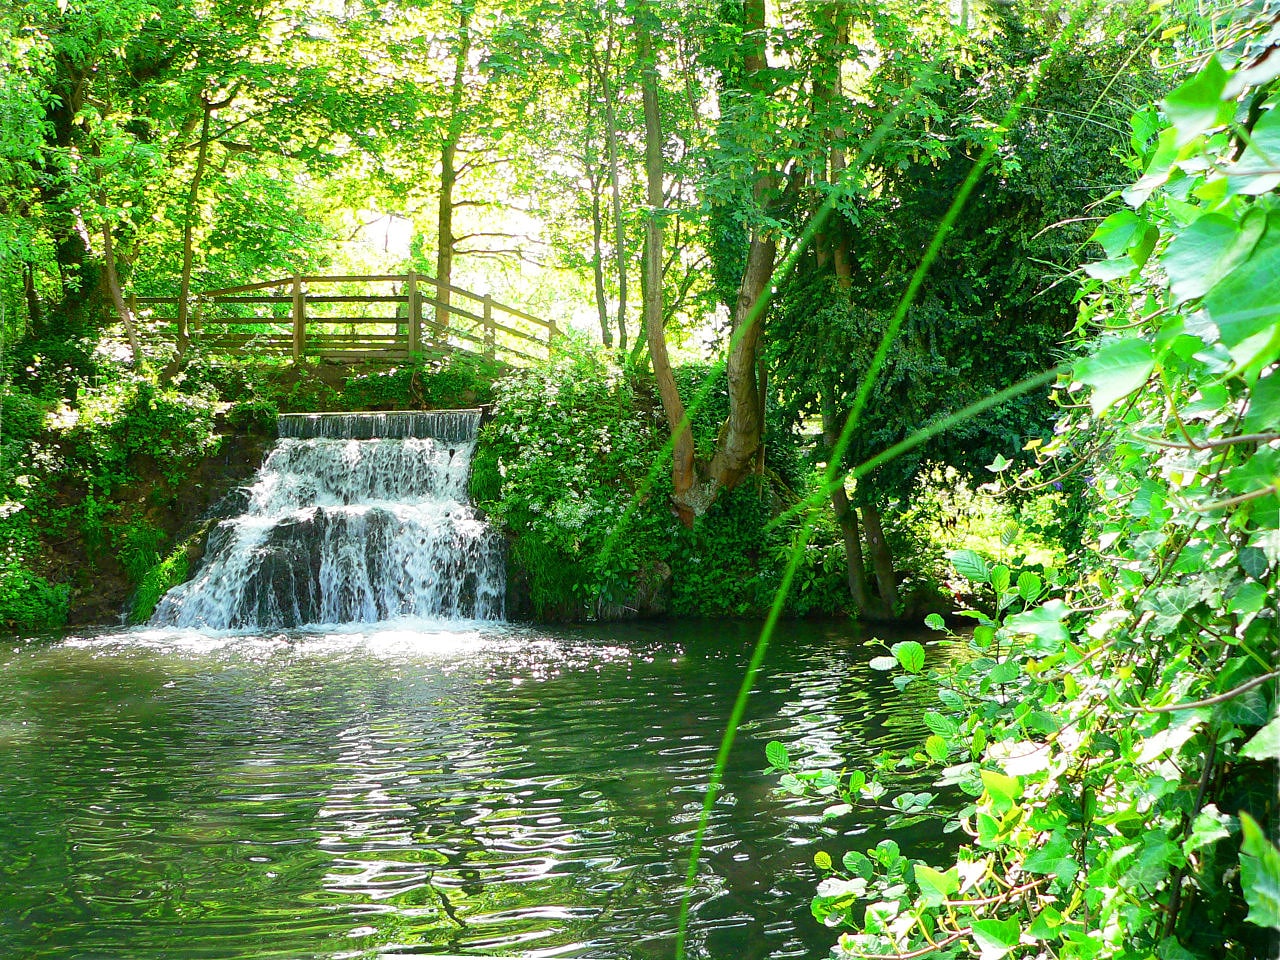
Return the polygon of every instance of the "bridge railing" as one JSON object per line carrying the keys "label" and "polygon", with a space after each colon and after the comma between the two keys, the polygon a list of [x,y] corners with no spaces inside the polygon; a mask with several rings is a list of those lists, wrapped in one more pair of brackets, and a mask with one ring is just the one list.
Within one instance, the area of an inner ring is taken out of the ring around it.
{"label": "bridge railing", "polygon": [[[190,338],[213,351],[234,355],[269,355],[354,361],[464,352],[516,365],[548,357],[560,332],[554,323],[422,273],[397,275],[303,275],[194,293],[190,307]],[[177,325],[177,297],[138,297],[136,302],[143,319],[153,326]]]}

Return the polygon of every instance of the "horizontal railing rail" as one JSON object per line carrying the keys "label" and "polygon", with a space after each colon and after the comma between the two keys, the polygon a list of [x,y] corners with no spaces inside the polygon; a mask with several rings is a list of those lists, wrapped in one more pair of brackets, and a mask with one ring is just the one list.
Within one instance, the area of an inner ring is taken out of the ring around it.
{"label": "horizontal railing rail", "polygon": [[[548,357],[556,349],[557,325],[519,309],[422,273],[362,275],[301,275],[193,293],[189,306],[190,330],[178,330],[178,297],[138,297],[133,300],[141,319],[156,327],[171,326],[179,339],[188,338],[212,350],[233,354],[262,354],[344,361],[378,359],[393,360],[461,352],[515,365]],[[391,286],[390,292],[355,292],[375,285]]]}

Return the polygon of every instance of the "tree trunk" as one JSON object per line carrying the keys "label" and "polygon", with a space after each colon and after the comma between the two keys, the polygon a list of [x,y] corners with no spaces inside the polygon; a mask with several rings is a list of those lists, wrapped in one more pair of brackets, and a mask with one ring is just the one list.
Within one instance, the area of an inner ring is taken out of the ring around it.
{"label": "tree trunk", "polygon": [[868,550],[870,554],[880,599],[886,609],[886,613],[891,615],[897,612],[899,601],[896,576],[892,558],[883,534],[880,515],[874,503],[868,501],[860,507],[863,525],[866,531]]}
{"label": "tree trunk", "polygon": [[608,155],[614,231],[614,253],[618,284],[618,296],[617,323],[619,349],[625,351],[627,343],[626,322],[628,267],[626,236],[621,196],[620,171],[615,93],[610,84],[609,73],[611,68],[612,36],[612,17],[606,41],[606,57],[600,70],[606,127],[606,142]]}
{"label": "tree trunk", "polygon": [[591,262],[597,311],[603,343],[607,349],[612,348],[613,340],[604,281],[602,241],[603,237],[603,220],[600,171],[597,165],[594,147],[594,76],[589,71],[584,114],[586,123],[583,158],[583,162],[591,194],[592,242],[592,257]]}
{"label": "tree trunk", "polygon": [[682,522],[691,526],[694,515],[701,512],[690,506],[691,494],[699,487],[695,470],[693,438],[684,406],[678,392],[667,351],[663,318],[663,232],[662,213],[664,206],[662,140],[657,91],[658,78],[652,52],[651,25],[644,21],[651,15],[638,9],[634,21],[641,67],[643,108],[645,121],[645,163],[649,212],[646,227],[644,251],[645,278],[643,309],[646,337],[660,397],[673,436],[673,462],[672,471],[675,503]]}
{"label": "tree trunk", "polygon": [[[731,339],[725,367],[729,397],[729,416],[721,430],[714,456],[708,470],[708,489],[703,499],[708,503],[722,490],[734,487],[762,454],[764,399],[758,366],[760,345],[764,319],[772,293],[771,282],[776,255],[776,241],[757,226],[752,231],[746,264],[731,318]],[[743,85],[748,92],[763,93],[762,77],[767,70],[765,0],[744,0]],[[758,174],[753,187],[754,200],[764,206],[778,179],[771,167]]]}
{"label": "tree trunk", "polygon": [[454,205],[453,193],[457,178],[456,153],[462,132],[462,101],[465,90],[466,70],[471,42],[469,10],[464,6],[459,15],[458,47],[451,88],[450,111],[446,134],[441,146],[441,169],[437,224],[437,293],[436,322],[442,337],[446,335],[450,320],[450,291],[455,241],[452,224]]}
{"label": "tree trunk", "polygon": [[116,271],[114,248],[110,224],[104,216],[102,225],[104,270],[106,283],[117,313],[125,326],[132,354],[132,365],[137,368],[142,360],[142,353],[133,315],[125,301]]}
{"label": "tree trunk", "polygon": [[[874,620],[890,619],[893,612],[871,591],[867,576],[860,529],[857,512],[851,505],[843,485],[839,485],[831,491],[830,500],[837,524],[841,531],[846,553],[846,574],[851,598],[859,617]],[[828,453],[834,447],[840,431],[840,424],[829,402],[824,402],[822,414],[823,437]]]}
{"label": "tree trunk", "polygon": [[40,328],[42,319],[41,305],[35,284],[34,273],[34,268],[32,264],[28,263],[24,265],[23,273],[24,293],[27,307],[28,317],[27,331],[34,332]]}
{"label": "tree trunk", "polygon": [[186,214],[183,229],[183,259],[177,308],[177,335],[179,356],[183,353],[189,340],[189,308],[191,277],[193,266],[193,235],[200,187],[206,168],[211,118],[214,111],[231,103],[231,97],[215,104],[201,96],[203,112],[196,166],[188,193]]}

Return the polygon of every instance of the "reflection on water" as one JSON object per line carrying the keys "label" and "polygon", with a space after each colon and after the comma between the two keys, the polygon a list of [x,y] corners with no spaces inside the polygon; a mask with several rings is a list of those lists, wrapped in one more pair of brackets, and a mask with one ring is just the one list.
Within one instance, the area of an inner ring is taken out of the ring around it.
{"label": "reflection on water", "polygon": [[[612,625],[553,632],[500,625],[403,623],[372,631],[318,631],[255,637],[150,631],[74,638],[5,649],[0,706],[0,956],[54,958],[394,957],[439,954],[628,958],[670,957],[688,855],[711,765],[757,629],[749,624]],[[878,823],[855,817],[824,825],[815,806],[776,795],[763,758],[765,742],[778,738],[805,759],[858,761],[919,736],[922,692],[905,698],[865,665],[872,652],[845,626],[792,624],[780,631],[741,730],[710,826],[693,903],[690,954],[718,958],[823,956],[834,937],[809,915],[813,851],[820,845],[835,853],[873,841]]]}

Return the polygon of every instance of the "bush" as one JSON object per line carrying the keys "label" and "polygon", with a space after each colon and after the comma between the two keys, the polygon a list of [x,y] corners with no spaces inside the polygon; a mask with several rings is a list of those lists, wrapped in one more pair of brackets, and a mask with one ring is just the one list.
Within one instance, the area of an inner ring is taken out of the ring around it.
{"label": "bush", "polygon": [[493,418],[482,430],[470,480],[473,500],[514,535],[513,558],[528,574],[533,605],[539,617],[579,617],[593,614],[599,605],[627,602],[641,570],[667,560],[677,524],[667,505],[670,494],[669,476],[656,470],[652,489],[643,490],[663,438],[656,413],[641,406],[631,385],[604,361],[587,353],[514,373],[497,384]]}
{"label": "bush", "polygon": [[54,585],[32,570],[32,561],[36,554],[36,541],[25,517],[10,504],[6,506],[10,512],[0,520],[0,622],[6,629],[20,631],[59,629],[66,621],[69,599],[69,588],[64,585]]}
{"label": "bush", "polygon": [[419,360],[386,370],[360,374],[347,378],[343,388],[343,404],[349,410],[422,409],[470,407],[490,403],[493,399],[492,381],[499,368],[494,363],[460,354],[455,354],[441,359]]}
{"label": "bush", "polygon": [[186,581],[189,575],[189,564],[188,543],[182,543],[165,558],[152,566],[141,578],[130,605],[128,619],[131,624],[141,624],[149,620],[161,598],[172,588]]}

